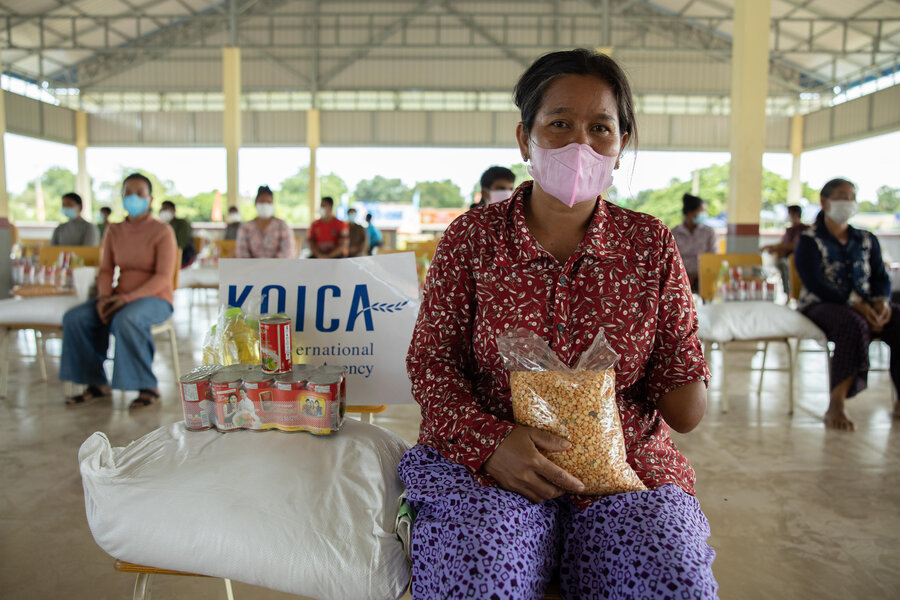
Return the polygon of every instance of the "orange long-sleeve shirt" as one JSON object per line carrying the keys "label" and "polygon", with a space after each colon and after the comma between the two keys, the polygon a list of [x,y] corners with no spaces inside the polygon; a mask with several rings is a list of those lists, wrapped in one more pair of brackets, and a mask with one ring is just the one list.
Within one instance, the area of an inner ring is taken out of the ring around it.
{"label": "orange long-sleeve shirt", "polygon": [[[102,296],[110,294],[114,291],[129,302],[146,297],[157,297],[173,304],[174,294],[173,283],[177,245],[172,228],[152,217],[148,217],[138,222],[125,221],[109,225],[103,238],[101,263],[97,281],[98,293]],[[115,291],[112,287],[115,266],[120,268]]]}

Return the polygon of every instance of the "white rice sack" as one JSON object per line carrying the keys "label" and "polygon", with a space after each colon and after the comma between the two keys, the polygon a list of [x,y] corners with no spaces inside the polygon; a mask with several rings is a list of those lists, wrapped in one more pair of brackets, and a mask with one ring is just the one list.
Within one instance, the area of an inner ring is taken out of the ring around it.
{"label": "white rice sack", "polygon": [[397,464],[408,446],[401,438],[376,426],[348,420],[340,433],[322,438],[305,433],[289,434],[242,431],[223,434],[214,431],[188,432],[181,422],[160,428],[123,448],[113,448],[104,433],[95,433],[84,442],[79,452],[88,522],[96,542],[114,558],[134,563],[225,578],[322,600],[394,600],[405,594],[411,576],[404,550],[393,529],[403,487],[397,475]]}

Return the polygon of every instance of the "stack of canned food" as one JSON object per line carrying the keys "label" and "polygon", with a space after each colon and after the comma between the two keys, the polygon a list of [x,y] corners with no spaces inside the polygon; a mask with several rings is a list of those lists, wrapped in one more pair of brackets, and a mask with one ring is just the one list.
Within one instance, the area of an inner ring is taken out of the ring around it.
{"label": "stack of canned food", "polygon": [[[260,319],[262,365],[241,364],[226,366],[201,366],[180,378],[185,423],[187,430],[198,431],[214,428],[223,432],[245,429],[259,431],[274,429],[285,431],[306,431],[314,434],[327,435],[338,431],[342,425],[346,406],[346,373],[342,366],[291,365],[290,318],[277,316]],[[286,321],[288,333],[283,333]]]}

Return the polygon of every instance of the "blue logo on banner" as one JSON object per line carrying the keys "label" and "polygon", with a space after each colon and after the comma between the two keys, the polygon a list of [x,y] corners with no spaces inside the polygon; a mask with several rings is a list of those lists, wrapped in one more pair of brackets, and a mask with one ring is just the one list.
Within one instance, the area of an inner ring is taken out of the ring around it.
{"label": "blue logo on banner", "polygon": [[[394,303],[370,302],[367,284],[357,284],[354,288],[349,310],[344,325],[344,331],[353,332],[361,320],[367,331],[374,331],[372,312],[381,312],[392,313],[400,311],[408,305],[408,300]],[[335,285],[322,285],[315,292],[314,321],[316,330],[324,333],[335,332],[341,328],[341,320],[332,316],[327,309],[332,300],[341,297],[341,288]],[[266,285],[260,291],[262,302],[260,308],[261,313],[286,313],[286,289],[279,285]],[[296,332],[304,332],[307,301],[307,285],[297,286],[297,303],[294,322]],[[243,286],[239,294],[237,285],[228,285],[228,307],[241,307],[249,296],[254,286]],[[275,305],[271,306],[273,294]]]}

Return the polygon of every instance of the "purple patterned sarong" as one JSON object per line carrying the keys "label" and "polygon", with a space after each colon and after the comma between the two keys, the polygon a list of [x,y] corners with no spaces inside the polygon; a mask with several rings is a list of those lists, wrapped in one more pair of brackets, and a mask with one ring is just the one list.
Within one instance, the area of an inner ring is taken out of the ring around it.
{"label": "purple patterned sarong", "polygon": [[417,510],[412,539],[413,573],[412,600],[471,598],[498,600],[540,599],[553,574],[558,574],[562,594],[567,600],[605,598],[626,599],[715,599],[718,586],[710,569],[716,553],[707,543],[710,527],[696,499],[673,484],[652,490],[604,497],[580,512],[564,497],[536,504],[515,493],[479,484],[465,467],[444,459],[431,447],[416,445],[404,455],[399,467],[400,477],[406,485],[409,503]]}

